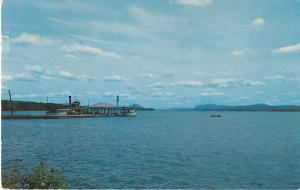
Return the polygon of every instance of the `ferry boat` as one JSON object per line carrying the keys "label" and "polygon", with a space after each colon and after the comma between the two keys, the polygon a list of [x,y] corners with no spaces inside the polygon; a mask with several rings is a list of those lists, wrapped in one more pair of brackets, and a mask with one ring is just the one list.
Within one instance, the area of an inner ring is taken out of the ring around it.
{"label": "ferry boat", "polygon": [[137,114],[136,110],[132,108],[128,108],[122,107],[120,110],[120,114],[121,116],[130,117],[135,117]]}
{"label": "ferry boat", "polygon": [[57,110],[53,112],[49,111],[48,110],[47,115],[56,116],[63,116],[68,115],[73,111],[70,109],[57,109]]}

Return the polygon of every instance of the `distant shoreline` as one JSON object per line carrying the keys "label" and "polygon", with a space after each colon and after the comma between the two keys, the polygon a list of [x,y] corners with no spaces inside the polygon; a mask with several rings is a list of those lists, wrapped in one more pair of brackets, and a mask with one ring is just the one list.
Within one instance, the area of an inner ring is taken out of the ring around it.
{"label": "distant shoreline", "polygon": [[250,105],[234,106],[223,105],[209,104],[205,104],[201,105],[196,105],[195,107],[191,108],[179,108],[165,109],[167,110],[186,111],[240,111],[238,112],[245,111],[251,111],[272,112],[300,112],[300,106],[292,105],[279,105],[273,106],[265,104],[254,104]]}
{"label": "distant shoreline", "polygon": [[164,110],[156,110],[159,111],[170,111],[187,112],[219,112],[217,111],[224,112],[300,112],[300,110],[192,110],[194,109],[186,110],[177,110],[168,109]]}
{"label": "distant shoreline", "polygon": [[[258,104],[239,106],[218,105],[214,104],[210,104],[196,105],[195,107],[191,108],[178,107],[176,108],[162,109],[146,108],[136,104],[135,109],[139,111],[156,111],[154,110],[163,111],[215,111],[213,112],[222,111],[245,112],[245,111],[254,112],[300,112],[300,106],[292,105],[281,105],[273,106],[265,104]],[[44,103],[40,102],[22,101],[13,101],[14,111],[47,111],[51,110],[67,108],[67,104],[57,103]],[[10,101],[6,100],[1,100],[1,111],[10,111],[11,107],[10,105]]]}

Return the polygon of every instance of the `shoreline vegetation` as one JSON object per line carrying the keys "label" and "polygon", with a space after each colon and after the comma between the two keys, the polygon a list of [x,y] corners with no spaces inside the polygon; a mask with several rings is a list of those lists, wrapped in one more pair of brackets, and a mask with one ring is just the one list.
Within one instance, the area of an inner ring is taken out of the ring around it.
{"label": "shoreline vegetation", "polygon": [[68,189],[68,182],[63,178],[61,169],[49,168],[46,162],[41,161],[35,166],[30,169],[24,167],[21,160],[14,160],[8,168],[4,170],[2,168],[2,187],[10,189]]}

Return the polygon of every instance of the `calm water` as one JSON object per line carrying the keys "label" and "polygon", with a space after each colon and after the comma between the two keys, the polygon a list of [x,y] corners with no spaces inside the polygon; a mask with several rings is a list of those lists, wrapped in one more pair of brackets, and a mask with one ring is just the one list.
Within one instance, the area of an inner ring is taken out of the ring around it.
{"label": "calm water", "polygon": [[139,112],[137,118],[98,118],[76,119],[46,120],[24,120],[2,121],[2,167],[6,166],[13,159],[24,159],[24,163],[29,167],[41,160],[46,160],[50,166],[63,168],[64,174],[73,188],[285,188],[300,188],[300,113],[246,112],[221,112],[223,117],[219,119],[210,119],[210,112],[158,112]]}

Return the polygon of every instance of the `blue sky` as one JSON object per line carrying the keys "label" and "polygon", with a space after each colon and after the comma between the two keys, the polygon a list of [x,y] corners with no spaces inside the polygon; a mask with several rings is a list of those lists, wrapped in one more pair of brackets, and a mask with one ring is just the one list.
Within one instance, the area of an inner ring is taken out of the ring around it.
{"label": "blue sky", "polygon": [[2,99],[8,99],[7,88],[12,91],[14,100],[46,101],[46,97],[52,102],[66,102],[69,94],[81,100],[83,104],[101,102],[113,103],[116,95],[120,95],[122,105],[136,103],[157,108],[180,107],[191,107],[197,104],[215,103],[219,104],[240,105],[258,103],[267,103],[272,105],[287,104],[300,104],[300,0],[167,0],[163,1],[151,0],[145,1],[109,0],[103,1],[89,0],[85,1],[73,0],[8,0],[3,3],[2,16],[2,37],[4,45],[2,59]]}

